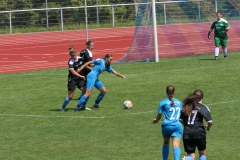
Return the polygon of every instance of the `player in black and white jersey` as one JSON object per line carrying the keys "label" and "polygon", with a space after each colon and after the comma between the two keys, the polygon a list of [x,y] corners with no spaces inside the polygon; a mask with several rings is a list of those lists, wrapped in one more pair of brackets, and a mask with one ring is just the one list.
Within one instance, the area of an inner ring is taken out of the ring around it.
{"label": "player in black and white jersey", "polygon": [[69,68],[68,81],[68,95],[65,99],[61,108],[61,111],[65,111],[65,108],[69,102],[72,98],[74,94],[74,89],[75,91],[76,86],[82,91],[86,90],[85,89],[85,78],[84,76],[80,74],[83,68],[83,66],[84,62],[82,57],[76,55],[76,51],[74,47],[73,46],[69,46],[69,53],[71,58],[69,59],[68,64]]}
{"label": "player in black and white jersey", "polygon": [[[94,42],[91,40],[89,40],[85,43],[87,47],[80,52],[79,56],[82,57],[83,61],[84,64],[90,61],[92,61],[92,57],[93,55],[91,51],[93,50],[94,46]],[[86,77],[91,70],[91,66],[89,66],[85,67],[81,72],[81,75],[85,76],[86,79]],[[79,97],[78,99],[82,98],[80,97],[82,96],[86,93],[85,92],[84,90]],[[84,103],[83,108],[88,108],[84,105],[87,105],[85,104]]]}
{"label": "player in black and white jersey", "polygon": [[[183,100],[183,108],[182,113],[180,117],[180,121],[181,121],[184,127],[183,138],[184,148],[188,155],[186,160],[194,160],[195,158],[195,150],[197,146],[199,154],[199,159],[202,160],[206,160],[206,130],[209,131],[212,125],[212,120],[209,108],[206,105],[202,104],[203,96],[203,92],[200,90],[195,90],[193,94],[191,94]],[[203,118],[207,123],[208,124],[204,126]]]}

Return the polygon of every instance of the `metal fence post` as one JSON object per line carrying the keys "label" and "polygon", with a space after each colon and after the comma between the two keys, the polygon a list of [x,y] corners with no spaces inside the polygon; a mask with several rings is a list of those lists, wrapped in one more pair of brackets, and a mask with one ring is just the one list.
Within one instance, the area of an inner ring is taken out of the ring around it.
{"label": "metal fence post", "polygon": [[11,14],[11,10],[9,13],[9,22],[10,30],[10,34],[12,34],[12,25]]}
{"label": "metal fence post", "polygon": [[61,7],[61,28],[63,32],[64,28],[62,27],[64,27],[63,22],[63,11]]}
{"label": "metal fence post", "polygon": [[114,10],[114,6],[112,6],[112,19],[113,27],[115,27],[115,17],[114,14],[115,16]]}
{"label": "metal fence post", "polygon": [[164,3],[164,22],[166,26],[166,3]]}

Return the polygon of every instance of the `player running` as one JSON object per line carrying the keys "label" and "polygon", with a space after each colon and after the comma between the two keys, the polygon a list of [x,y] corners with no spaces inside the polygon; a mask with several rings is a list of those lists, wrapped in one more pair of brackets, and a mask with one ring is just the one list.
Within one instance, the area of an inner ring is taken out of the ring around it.
{"label": "player running", "polygon": [[[202,104],[203,96],[203,92],[200,90],[195,90],[194,93],[185,98],[183,102],[183,108],[182,113],[180,119],[184,127],[183,140],[184,144],[184,148],[188,155],[186,160],[194,160],[195,158],[195,150],[197,146],[199,154],[199,159],[202,160],[206,160],[206,130],[209,131],[212,125],[212,120],[209,108],[206,105]],[[203,119],[205,119],[208,125],[204,126]]]}
{"label": "player running", "polygon": [[182,125],[179,120],[180,115],[182,108],[182,103],[179,99],[173,98],[175,90],[174,86],[170,85],[166,87],[166,93],[168,97],[161,101],[159,105],[157,117],[151,122],[155,123],[159,123],[157,122],[161,119],[163,112],[164,114],[164,120],[162,124],[162,135],[164,140],[162,148],[162,159],[164,160],[168,160],[169,152],[169,148],[170,138],[172,138],[173,151],[174,155],[174,160],[179,160],[180,158],[181,151],[179,145],[180,147],[180,140],[182,136]]}
{"label": "player running", "polygon": [[224,19],[223,20],[222,15],[220,11],[219,10],[216,14],[217,18],[212,24],[208,33],[208,37],[210,40],[210,36],[213,29],[214,29],[214,33],[215,51],[215,60],[219,59],[218,58],[219,52],[219,46],[222,46],[224,57],[224,59],[227,59],[227,53],[228,37],[227,32],[229,31],[230,27],[229,23]]}

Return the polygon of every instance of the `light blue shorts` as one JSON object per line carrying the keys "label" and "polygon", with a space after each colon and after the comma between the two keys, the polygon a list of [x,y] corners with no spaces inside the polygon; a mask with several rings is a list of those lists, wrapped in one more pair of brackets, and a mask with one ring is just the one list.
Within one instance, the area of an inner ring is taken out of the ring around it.
{"label": "light blue shorts", "polygon": [[104,87],[103,83],[99,80],[90,76],[87,76],[87,82],[86,89],[88,90],[92,90],[94,86],[95,87],[98,89],[98,90],[102,88],[103,87]]}
{"label": "light blue shorts", "polygon": [[164,138],[177,137],[177,138],[181,139],[183,132],[181,123],[180,125],[162,125],[162,134]]}

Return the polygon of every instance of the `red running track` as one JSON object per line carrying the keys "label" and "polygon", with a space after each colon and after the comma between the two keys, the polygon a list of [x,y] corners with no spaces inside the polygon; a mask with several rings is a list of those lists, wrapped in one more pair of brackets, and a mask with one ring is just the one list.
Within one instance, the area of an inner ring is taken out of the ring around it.
{"label": "red running track", "polygon": [[[0,74],[4,73],[21,72],[32,70],[48,69],[53,68],[64,67],[68,67],[67,63],[69,58],[68,49],[69,44],[74,45],[78,52],[85,48],[86,36],[85,30],[80,30],[76,31],[50,32],[24,34],[4,35],[0,36],[1,39],[0,44]],[[103,57],[108,53],[113,54],[114,60],[115,62],[122,57],[128,50],[131,45],[134,33],[134,27],[125,28],[103,29],[98,29],[88,30],[88,35],[89,39],[93,40],[95,44],[93,52],[93,59]]]}

